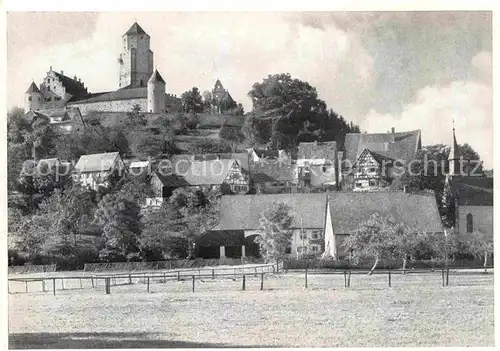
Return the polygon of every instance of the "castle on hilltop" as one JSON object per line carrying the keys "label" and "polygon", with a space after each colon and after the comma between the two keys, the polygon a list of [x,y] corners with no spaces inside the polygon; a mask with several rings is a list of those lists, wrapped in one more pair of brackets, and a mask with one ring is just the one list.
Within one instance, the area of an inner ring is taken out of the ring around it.
{"label": "castle on hilltop", "polygon": [[153,69],[153,53],[150,47],[150,37],[136,21],[122,37],[122,52],[118,58],[119,72],[118,90],[96,93],[90,93],[80,78],[65,76],[63,70],[59,73],[50,68],[39,87],[33,81],[25,93],[25,112],[32,116],[43,115],[53,121],[52,116],[65,114],[61,111],[77,111],[79,115],[87,115],[90,111],[101,112],[129,112],[134,105],[139,105],[142,111],[149,113],[163,113],[177,110],[181,100],[174,95],[166,94],[166,82],[157,70]]}

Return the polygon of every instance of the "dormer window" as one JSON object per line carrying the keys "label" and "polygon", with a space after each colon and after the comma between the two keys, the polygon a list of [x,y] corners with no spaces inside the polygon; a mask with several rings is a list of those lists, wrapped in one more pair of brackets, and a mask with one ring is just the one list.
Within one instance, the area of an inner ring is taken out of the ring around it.
{"label": "dormer window", "polygon": [[48,82],[49,84],[51,80],[50,79],[49,77],[47,81],[48,81]]}

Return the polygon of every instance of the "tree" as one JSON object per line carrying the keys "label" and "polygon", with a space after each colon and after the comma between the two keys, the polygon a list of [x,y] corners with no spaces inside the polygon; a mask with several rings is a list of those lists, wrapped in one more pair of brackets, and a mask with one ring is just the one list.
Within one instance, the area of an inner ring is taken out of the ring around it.
{"label": "tree", "polygon": [[190,112],[201,113],[204,109],[204,105],[202,97],[197,87],[193,87],[192,89],[185,92],[181,95],[181,99],[184,112]]}
{"label": "tree", "polygon": [[31,126],[29,121],[24,117],[25,114],[23,109],[19,107],[13,107],[8,111],[7,116],[7,140],[8,144],[13,143],[17,144],[25,141],[23,136],[25,132],[31,131]]}
{"label": "tree", "polygon": [[203,93],[203,112],[208,113],[210,113],[212,110],[212,106],[214,105],[214,101],[212,95],[212,94],[209,90],[205,90]]}
{"label": "tree", "polygon": [[[327,110],[326,103],[319,98],[316,89],[306,82],[293,77],[289,74],[276,74],[267,76],[261,83],[255,83],[248,95],[252,100],[254,117],[250,119],[244,129],[245,136],[249,137],[253,140],[268,143],[271,148],[293,148],[299,141],[312,140],[328,141],[337,140],[342,142],[346,132],[360,130],[354,124],[349,125],[335,113]],[[259,119],[261,123],[256,123],[255,119]]]}
{"label": "tree", "polygon": [[141,106],[139,104],[135,104],[132,108],[131,111],[127,112],[126,117],[126,118],[121,121],[126,128],[127,126],[127,129],[131,130],[131,128],[143,127],[147,125],[147,120],[144,114],[141,110]]}
{"label": "tree", "polygon": [[240,127],[237,127],[229,126],[226,121],[224,121],[220,128],[219,133],[219,137],[222,139],[232,142],[237,143],[241,143],[243,142],[245,137],[242,132]]}
{"label": "tree", "polygon": [[471,233],[465,233],[461,234],[456,231],[451,230],[451,236],[450,241],[451,251],[456,255],[464,256],[468,256],[476,258],[484,257],[484,264],[485,272],[488,263],[488,259],[489,253],[493,253],[493,242],[489,241],[486,237],[485,233],[475,230]]}
{"label": "tree", "polygon": [[479,154],[467,143],[459,145],[460,153],[464,160],[469,160],[469,163],[464,163],[463,168],[464,174],[467,174],[475,176],[482,175],[483,173],[483,166]]}
{"label": "tree", "polygon": [[100,252],[100,257],[107,261],[128,261],[133,260],[139,257],[139,243],[138,239],[140,235],[140,208],[137,202],[122,194],[109,194],[104,196],[99,203],[95,213],[95,223],[101,226],[102,234],[104,241],[104,247]]}
{"label": "tree", "polygon": [[292,233],[290,229],[293,219],[293,215],[289,206],[284,203],[273,203],[261,213],[259,221],[260,225],[259,229],[261,233],[255,240],[259,245],[261,254],[265,258],[267,262],[271,260],[280,260],[285,256],[286,250],[291,244]]}
{"label": "tree", "polygon": [[186,238],[183,237],[183,228],[182,221],[183,217],[178,208],[168,202],[164,202],[159,210],[151,211],[143,217],[143,228],[139,241],[141,252],[141,257],[146,260],[161,260],[173,258],[180,258],[188,256],[187,248],[189,245]]}
{"label": "tree", "polygon": [[[382,258],[393,258],[396,251],[403,255],[408,255],[404,248],[407,247],[407,241],[398,243],[396,238],[402,235],[407,235],[406,228],[400,223],[395,222],[391,216],[385,217],[377,213],[373,213],[368,219],[360,224],[357,230],[350,234],[344,245],[356,255],[368,257],[374,259],[375,261],[369,273],[371,275]],[[398,251],[398,244],[400,245]]]}
{"label": "tree", "polygon": [[455,226],[456,215],[455,214],[456,209],[455,206],[455,201],[454,197],[452,193],[450,184],[449,181],[445,181],[440,209],[442,222],[446,228],[451,228]]}
{"label": "tree", "polygon": [[94,201],[95,195],[93,191],[83,188],[78,184],[75,185],[65,190],[64,193],[58,190],[41,204],[41,212],[48,214],[52,213],[53,221],[51,227],[51,231],[63,240],[66,246],[70,246],[69,237],[73,237],[73,245],[77,244],[76,237],[83,231],[90,226],[96,206]]}

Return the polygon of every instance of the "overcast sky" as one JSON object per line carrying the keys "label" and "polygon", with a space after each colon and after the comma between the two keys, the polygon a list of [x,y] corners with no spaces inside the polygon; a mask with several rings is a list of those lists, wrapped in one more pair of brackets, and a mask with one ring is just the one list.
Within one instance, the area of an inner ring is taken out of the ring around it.
{"label": "overcast sky", "polygon": [[114,90],[118,87],[118,58],[121,47],[121,37],[136,19],[151,38],[154,62],[167,83],[167,92],[179,95],[195,85],[202,90],[211,89],[217,77],[237,101],[242,102],[246,111],[251,111],[251,103],[247,95],[253,83],[261,80],[269,74],[287,72],[312,84],[329,107],[358,124],[367,132],[384,132],[393,127],[398,131],[421,129],[423,144],[451,143],[451,120],[454,116],[458,143],[468,142],[477,150],[488,168],[493,166],[492,117],[492,41],[491,14],[487,12],[414,12],[242,13],[25,13],[8,13],[8,106],[23,105],[23,95],[33,78],[38,85],[50,67],[67,75],[80,77],[91,92]]}

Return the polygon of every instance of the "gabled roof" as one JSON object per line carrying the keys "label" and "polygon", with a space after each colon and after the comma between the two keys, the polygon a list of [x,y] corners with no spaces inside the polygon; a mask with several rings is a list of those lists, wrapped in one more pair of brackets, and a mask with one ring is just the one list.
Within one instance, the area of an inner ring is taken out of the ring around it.
{"label": "gabled roof", "polygon": [[224,90],[224,88],[222,84],[219,79],[217,79],[214,86],[214,90]]}
{"label": "gabled roof", "polygon": [[165,84],[165,82],[164,80],[158,71],[159,70],[155,70],[148,81],[148,83],[151,83],[160,82],[164,84]]}
{"label": "gabled roof", "polygon": [[37,86],[34,82],[32,82],[26,92],[27,93],[41,93],[41,92]]}
{"label": "gabled roof", "polygon": [[83,103],[100,102],[107,101],[122,100],[142,98],[147,98],[147,87],[140,87],[138,88],[134,88],[120,89],[115,91],[102,93],[95,96],[89,98],[76,101],[71,101],[77,103]]}
{"label": "gabled roof", "polygon": [[420,129],[415,131],[392,133],[377,133],[373,134],[363,133],[350,133],[346,134],[344,146],[345,151],[344,158],[354,163],[361,152],[366,148],[371,152],[390,159],[408,161],[413,160],[421,144]]}
{"label": "gabled roof", "polygon": [[199,161],[207,160],[226,159],[233,159],[237,160],[240,166],[245,172],[249,172],[249,155],[246,153],[218,153],[216,154],[209,154],[197,155],[193,155],[193,159]]}
{"label": "gabled roof", "polygon": [[265,162],[258,162],[254,163],[251,167],[252,181],[256,183],[274,182],[279,181],[284,181],[295,182],[296,165],[286,164],[282,162],[274,161],[269,161]]}
{"label": "gabled roof", "polygon": [[493,206],[493,178],[485,177],[473,177],[452,177],[450,183],[451,189],[454,196],[458,202],[458,205],[463,206]]}
{"label": "gabled roof", "polygon": [[301,217],[303,228],[313,228],[322,229],[324,225],[326,202],[326,193],[319,194],[284,194],[262,195],[230,195],[221,197],[220,212],[220,221],[217,230],[257,230],[260,226],[259,221],[261,213],[274,203],[283,203],[287,204],[295,215],[290,228],[301,228]]}
{"label": "gabled roof", "polygon": [[[174,187],[187,186],[218,185],[222,184],[226,178],[229,172],[235,163],[241,168],[239,162],[233,158],[225,158],[195,159],[193,155],[175,155],[170,159],[172,168],[159,170],[155,173],[164,186]],[[243,172],[244,176],[247,173]]]}
{"label": "gabled roof", "polygon": [[72,95],[71,101],[75,99],[84,97],[88,95],[88,91],[87,90],[82,83],[74,79],[67,76],[54,71],[53,72],[60,81],[65,88],[67,93]]}
{"label": "gabled roof", "polygon": [[130,28],[125,34],[126,35],[146,34],[147,34],[137,22],[134,22],[132,26]]}
{"label": "gabled roof", "polygon": [[337,150],[336,141],[332,141],[330,142],[303,142],[299,143],[297,159],[323,159],[328,160],[334,162]]}
{"label": "gabled roof", "polygon": [[438,233],[443,231],[435,197],[433,194],[414,194],[402,192],[333,192],[328,194],[328,199],[333,229],[336,234],[349,234],[358,229],[360,224],[368,219],[372,214],[376,212],[383,216],[392,215],[396,221],[405,223],[416,232]]}
{"label": "gabled roof", "polygon": [[75,172],[82,173],[88,172],[92,172],[109,171],[114,164],[117,158],[119,158],[119,152],[111,152],[109,153],[102,153],[98,154],[82,155],[78,161],[75,167]]}

